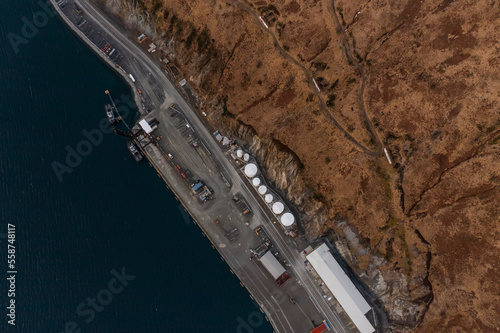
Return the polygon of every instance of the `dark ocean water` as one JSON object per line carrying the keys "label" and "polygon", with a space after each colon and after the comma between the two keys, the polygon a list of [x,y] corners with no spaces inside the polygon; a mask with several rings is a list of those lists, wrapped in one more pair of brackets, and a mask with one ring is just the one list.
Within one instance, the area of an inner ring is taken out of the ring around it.
{"label": "dark ocean water", "polygon": [[[122,95],[131,96],[128,87],[56,18],[50,18],[15,54],[8,33],[22,34],[23,16],[30,22],[41,9],[35,0],[2,2],[0,13],[0,277],[1,332],[105,332],[271,332],[273,328],[265,321],[258,325],[262,317],[247,293],[198,228],[186,218],[174,197],[147,162],[137,164],[126,149],[125,139],[114,134],[103,134],[102,143],[85,148],[83,131],[99,130],[99,123],[104,116],[103,106],[108,100],[104,92],[107,88],[118,101]],[[7,241],[5,237],[8,222],[16,227],[16,327],[7,324]],[[53,169],[54,160],[64,165],[68,149],[92,150],[68,173],[63,174],[60,182]],[[125,282],[125,288],[108,282],[123,270],[136,278]],[[86,300],[97,296],[107,304],[102,307],[96,306],[93,319]],[[79,315],[76,308],[82,303],[83,315]],[[127,119],[131,122],[136,115],[134,110]]]}

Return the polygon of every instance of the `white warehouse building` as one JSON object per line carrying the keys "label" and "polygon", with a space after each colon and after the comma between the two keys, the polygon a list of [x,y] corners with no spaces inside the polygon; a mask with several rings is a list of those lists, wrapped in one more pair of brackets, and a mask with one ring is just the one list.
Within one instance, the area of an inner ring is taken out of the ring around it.
{"label": "white warehouse building", "polygon": [[373,333],[375,329],[365,316],[371,309],[370,305],[366,301],[331,253],[327,245],[324,243],[307,255],[307,259],[347,314],[361,333]]}

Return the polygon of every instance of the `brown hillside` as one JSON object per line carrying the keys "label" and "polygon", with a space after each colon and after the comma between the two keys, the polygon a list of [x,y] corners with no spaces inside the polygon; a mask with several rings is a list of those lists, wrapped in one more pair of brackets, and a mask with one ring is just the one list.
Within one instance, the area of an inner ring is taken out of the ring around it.
{"label": "brown hillside", "polygon": [[[500,2],[492,0],[431,0],[427,1],[351,0],[324,1],[316,0],[168,0],[100,0],[133,31],[145,31],[160,46],[160,56],[169,58],[171,66],[187,78],[202,100],[211,125],[240,137],[251,147],[272,181],[301,212],[301,224],[310,240],[327,234],[378,301],[382,323],[395,331],[442,332],[500,332],[500,213],[500,104]],[[383,151],[384,146],[390,150],[395,163],[389,166]],[[266,30],[258,19],[260,14],[270,28]],[[316,89],[313,78],[322,91]]]}

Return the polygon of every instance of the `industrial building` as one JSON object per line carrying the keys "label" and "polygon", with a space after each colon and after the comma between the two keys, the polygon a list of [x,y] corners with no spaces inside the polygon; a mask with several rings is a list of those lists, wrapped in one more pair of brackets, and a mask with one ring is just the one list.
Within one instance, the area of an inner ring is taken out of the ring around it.
{"label": "industrial building", "polygon": [[357,328],[362,333],[373,333],[375,329],[365,316],[371,309],[370,305],[366,301],[359,291],[332,255],[327,245],[323,244],[307,255],[307,259],[318,274]]}
{"label": "industrial building", "polygon": [[153,120],[149,120],[143,119],[139,121],[139,125],[145,133],[149,134],[155,130],[156,129],[157,129],[159,122],[156,118],[151,119]]}
{"label": "industrial building", "polygon": [[285,282],[290,279],[289,275],[283,267],[270,251],[268,251],[259,258],[260,261],[266,269],[274,278],[278,286],[281,286]]}

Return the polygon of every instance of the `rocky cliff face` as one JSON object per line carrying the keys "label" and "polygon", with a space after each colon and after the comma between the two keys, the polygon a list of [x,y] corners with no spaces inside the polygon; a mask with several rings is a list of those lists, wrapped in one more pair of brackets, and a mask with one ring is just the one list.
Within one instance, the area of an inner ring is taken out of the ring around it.
{"label": "rocky cliff face", "polygon": [[[355,0],[350,1],[288,0],[265,1],[179,0],[97,0],[133,31],[145,32],[160,48],[159,56],[170,59],[170,69],[186,77],[201,99],[210,124],[233,134],[246,142],[272,182],[299,210],[301,226],[310,240],[326,235],[366,287],[367,294],[376,304],[385,330],[404,331],[500,331],[499,268],[500,240],[499,198],[500,72],[499,42],[500,4],[490,0],[467,1]],[[392,153],[393,165],[388,164],[383,151],[384,146]],[[270,28],[263,28],[259,15]]]}

